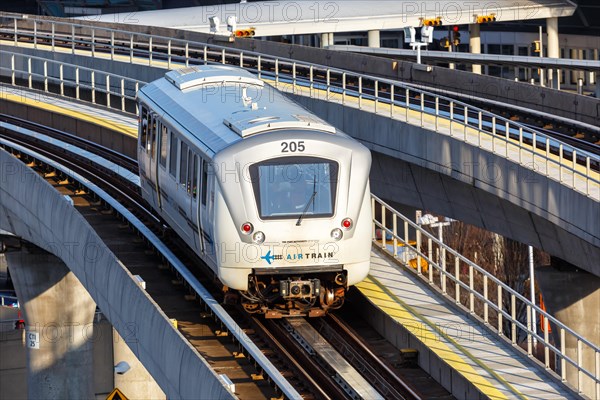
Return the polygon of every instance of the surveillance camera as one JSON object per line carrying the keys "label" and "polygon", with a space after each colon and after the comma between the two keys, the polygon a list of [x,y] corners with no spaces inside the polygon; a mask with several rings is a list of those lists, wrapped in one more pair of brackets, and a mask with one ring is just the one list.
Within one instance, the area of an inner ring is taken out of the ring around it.
{"label": "surveillance camera", "polygon": [[211,17],[209,17],[210,28],[210,32],[213,33],[215,33],[219,31],[219,27],[220,21],[219,17],[215,16]]}
{"label": "surveillance camera", "polygon": [[116,374],[122,375],[126,373],[126,372],[130,370],[130,366],[127,362],[123,361],[122,361],[113,367]]}
{"label": "surveillance camera", "polygon": [[236,30],[237,24],[237,20],[236,16],[228,16],[226,20],[227,24],[227,28],[229,32],[233,32]]}

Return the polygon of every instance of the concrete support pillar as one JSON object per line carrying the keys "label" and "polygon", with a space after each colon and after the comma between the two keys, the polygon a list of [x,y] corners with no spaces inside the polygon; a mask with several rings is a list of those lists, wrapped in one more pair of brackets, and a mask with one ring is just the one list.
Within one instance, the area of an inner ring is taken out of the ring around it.
{"label": "concrete support pillar", "polygon": [[[481,54],[481,45],[480,28],[480,24],[469,24],[469,49],[470,53],[475,54]],[[472,65],[472,72],[477,74],[481,74],[482,70],[481,65]]]}
{"label": "concrete support pillar", "polygon": [[329,45],[333,45],[335,44],[334,39],[334,33],[330,32],[332,33],[328,33],[329,36],[328,41]]}
{"label": "concrete support pillar", "polygon": [[368,47],[379,48],[380,46],[380,31],[378,30],[370,30],[372,31],[368,31]]}
{"label": "concrete support pillar", "polygon": [[126,372],[122,374],[115,373],[114,378],[114,386],[119,388],[128,399],[157,399],[155,400],[167,399],[165,394],[131,350],[129,346],[137,346],[135,335],[135,326],[131,326],[129,330],[131,331],[131,335],[124,340],[117,332],[114,328],[112,329],[113,341],[113,359],[115,365],[125,361],[131,368]]}
{"label": "concrete support pillar", "polygon": [[26,327],[26,333],[37,333],[39,340],[35,346],[40,348],[27,348],[27,381],[28,399],[94,399],[93,342],[93,320],[96,307],[94,302],[80,282],[61,260],[50,254],[37,249],[31,251],[24,249],[19,252],[10,252],[5,255],[22,309]]}
{"label": "concrete support pillar", "polygon": [[[600,98],[600,83],[598,80],[600,74],[597,72],[589,72],[589,81],[590,85],[595,85],[595,95],[597,99]],[[592,59],[598,62],[599,58],[599,50],[597,49],[593,49],[592,54]]]}
{"label": "concrete support pillar", "polygon": [[[570,81],[571,85],[575,85],[576,87],[579,75],[578,71],[571,70],[570,73]],[[573,48],[571,49],[570,50],[570,58],[573,59],[578,59],[578,55],[579,53],[577,49]]]}
{"label": "concrete support pillar", "polygon": [[[600,291],[600,278],[586,272],[560,271],[551,267],[536,268],[536,278],[540,285],[547,311],[564,324],[596,345],[600,345]],[[581,391],[592,399],[596,399],[594,382],[590,378],[583,376]],[[584,368],[595,373],[595,356],[593,351],[586,351],[584,348],[582,360]],[[566,353],[571,359],[576,360],[577,342],[573,337],[566,334]],[[567,362],[567,380],[573,387],[577,387],[578,377],[577,370]],[[560,348],[560,334],[555,327],[552,327],[554,337],[558,347]]]}
{"label": "concrete support pillar", "polygon": [[325,48],[330,45],[329,40],[329,33],[322,33],[321,36],[321,48]]}
{"label": "concrete support pillar", "polygon": [[[558,31],[558,17],[552,17],[546,19],[547,41],[547,58],[560,58],[560,51]],[[558,89],[559,87],[560,76],[559,75],[560,72],[549,69],[547,78],[548,80],[548,86]]]}

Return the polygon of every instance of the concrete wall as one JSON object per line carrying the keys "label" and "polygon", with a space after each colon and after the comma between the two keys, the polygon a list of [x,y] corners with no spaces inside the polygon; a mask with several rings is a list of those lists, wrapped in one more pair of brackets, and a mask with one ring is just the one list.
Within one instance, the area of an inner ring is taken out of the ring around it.
{"label": "concrete wall", "polygon": [[[535,272],[537,281],[539,282],[548,312],[569,327],[597,346],[600,346],[600,295],[600,278],[581,271],[561,271],[551,267],[538,267]],[[582,346],[583,352],[581,359],[584,368],[594,374],[596,370],[596,354],[586,346]],[[596,388],[593,380],[586,376],[582,376],[582,391],[592,399],[600,400],[596,395]],[[573,360],[577,360],[577,340],[567,333],[565,342],[566,354]],[[578,370],[567,362],[567,380],[573,387],[577,387],[578,377]],[[560,343],[560,333],[555,326],[551,328],[556,343]],[[566,286],[570,290],[565,290]]]}
{"label": "concrete wall", "polygon": [[[0,113],[4,113],[57,129],[92,141],[103,145],[123,153],[135,159],[137,158],[137,139],[115,131],[104,126],[98,125],[79,119],[76,115],[70,116],[54,113],[43,108],[43,103],[39,107],[32,105],[3,100],[0,99]],[[52,97],[47,95],[45,101],[52,102]]]}
{"label": "concrete wall", "polygon": [[24,344],[24,330],[13,330],[6,332],[0,331],[0,399],[27,399],[27,378],[26,355]]}
{"label": "concrete wall", "polygon": [[179,332],[175,330],[166,316],[107,247],[81,215],[48,184],[17,160],[4,151],[0,151],[0,228],[13,233],[61,258],[88,291],[96,303],[119,333],[123,336],[131,335],[133,326],[136,342],[130,348],[152,375],[169,398],[232,398],[233,394],[224,387],[210,366]]}
{"label": "concrete wall", "polygon": [[[12,330],[0,333],[0,399],[27,399],[27,384],[26,351],[24,343],[24,330]],[[93,353],[94,391],[96,400],[104,400],[115,387],[123,388],[115,384],[113,368],[113,328],[105,319],[94,323],[93,332]],[[149,396],[143,396],[131,391],[130,399],[137,398],[149,399]],[[130,392],[124,390],[125,394],[129,396]]]}
{"label": "concrete wall", "polygon": [[451,137],[378,115],[318,99],[297,96],[292,97],[313,112],[360,141],[372,150],[374,160],[371,172],[371,191],[384,199],[422,209],[433,211],[532,245],[600,276],[600,223],[600,203],[532,170]]}
{"label": "concrete wall", "polygon": [[94,396],[93,345],[93,323],[96,306],[84,287],[60,259],[33,246],[24,246],[21,250],[8,252],[6,256],[22,311],[27,333],[38,333],[38,343],[36,347],[27,346],[27,383],[28,397],[34,399],[57,398],[74,398],[89,399]]}

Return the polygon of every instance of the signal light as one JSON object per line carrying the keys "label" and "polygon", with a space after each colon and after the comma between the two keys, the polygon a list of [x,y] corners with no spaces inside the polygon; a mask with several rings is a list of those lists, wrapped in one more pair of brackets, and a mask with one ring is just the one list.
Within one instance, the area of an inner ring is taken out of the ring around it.
{"label": "signal light", "polygon": [[492,14],[494,13],[488,15],[482,16],[476,16],[476,21],[478,24],[494,22],[496,21],[496,14]]}
{"label": "signal light", "polygon": [[531,49],[533,53],[540,53],[541,49],[541,45],[539,40],[534,40],[531,45]]}
{"label": "signal light", "polygon": [[331,232],[330,234],[332,239],[336,240],[337,241],[341,240],[343,236],[343,234],[342,230],[338,228],[334,228]]}
{"label": "signal light", "polygon": [[445,37],[441,39],[440,40],[440,46],[444,48],[449,48],[451,46],[450,41],[448,38],[449,37]]}
{"label": "signal light", "polygon": [[238,37],[253,37],[255,34],[255,28],[250,28],[246,29],[241,29],[235,30],[235,36]]}
{"label": "signal light", "polygon": [[433,19],[429,19],[421,18],[421,25],[424,26],[442,26],[442,20],[439,16]]}
{"label": "signal light", "polygon": [[262,244],[265,240],[265,235],[262,231],[258,231],[254,233],[253,237],[253,241],[257,244]]}
{"label": "signal light", "polygon": [[241,225],[241,232],[246,235],[248,235],[252,233],[253,229],[253,227],[251,223],[247,222]]}
{"label": "signal light", "polygon": [[352,219],[348,218],[344,218],[346,219],[343,219],[341,225],[345,230],[349,230],[352,226]]}
{"label": "signal light", "polygon": [[452,35],[452,43],[455,47],[456,46],[460,45],[461,42],[460,37],[461,39],[461,35],[459,31],[459,27],[458,26],[454,26],[453,28]]}

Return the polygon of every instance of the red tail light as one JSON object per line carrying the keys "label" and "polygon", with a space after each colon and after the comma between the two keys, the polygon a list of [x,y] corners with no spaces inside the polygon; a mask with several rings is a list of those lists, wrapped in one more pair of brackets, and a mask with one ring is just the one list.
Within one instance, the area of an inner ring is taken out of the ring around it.
{"label": "red tail light", "polygon": [[348,218],[346,218],[342,220],[341,225],[343,229],[348,230],[352,228],[353,224],[353,223],[352,219]]}
{"label": "red tail light", "polygon": [[241,225],[241,232],[244,234],[248,235],[252,233],[253,229],[253,225],[251,223],[247,222]]}

